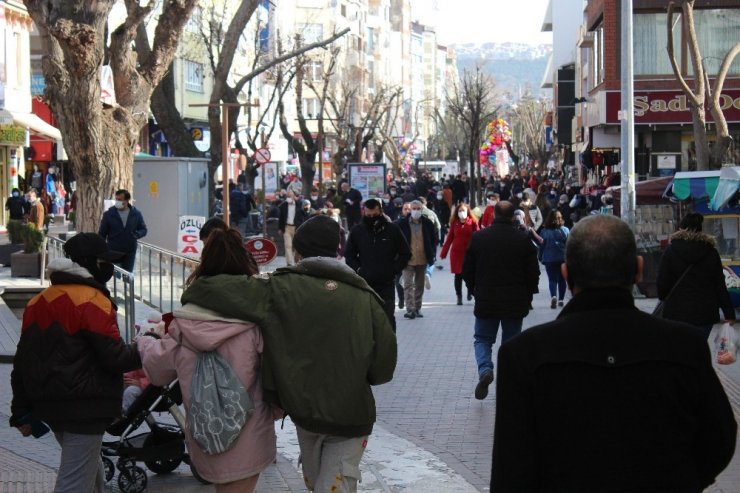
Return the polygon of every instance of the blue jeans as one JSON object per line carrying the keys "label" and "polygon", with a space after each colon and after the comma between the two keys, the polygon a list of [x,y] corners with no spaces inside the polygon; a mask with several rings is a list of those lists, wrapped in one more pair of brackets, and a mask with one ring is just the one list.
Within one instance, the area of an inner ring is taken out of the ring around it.
{"label": "blue jeans", "polygon": [[475,355],[478,368],[479,377],[488,370],[493,371],[492,352],[492,348],[496,341],[499,325],[502,325],[502,343],[519,334],[522,328],[523,319],[486,319],[476,318],[475,326],[474,345]]}
{"label": "blue jeans", "polygon": [[557,294],[560,301],[564,300],[567,288],[566,281],[562,275],[561,268],[562,262],[558,261],[556,262],[546,262],[545,264],[546,272],[548,277],[550,296],[555,298]]}

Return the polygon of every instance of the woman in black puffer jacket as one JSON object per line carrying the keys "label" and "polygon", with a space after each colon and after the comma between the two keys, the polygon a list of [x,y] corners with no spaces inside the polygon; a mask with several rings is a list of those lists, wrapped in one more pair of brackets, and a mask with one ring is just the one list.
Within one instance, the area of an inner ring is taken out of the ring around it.
{"label": "woman in black puffer jacket", "polygon": [[720,321],[719,310],[723,312],[725,321],[734,323],[735,311],[726,287],[722,264],[715,246],[715,237],[702,233],[703,217],[700,213],[689,213],[682,220],[678,231],[671,236],[671,242],[662,259],[657,278],[658,298],[664,301],[686,270],[690,268],[666,303],[663,314],[665,318],[689,323],[702,329],[708,337],[714,324]]}

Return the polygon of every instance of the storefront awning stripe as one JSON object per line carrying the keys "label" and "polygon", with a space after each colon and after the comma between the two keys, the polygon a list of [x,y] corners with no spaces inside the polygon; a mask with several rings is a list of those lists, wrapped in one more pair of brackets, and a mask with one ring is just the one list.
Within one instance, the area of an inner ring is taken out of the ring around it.
{"label": "storefront awning stripe", "polygon": [[36,115],[31,113],[25,113],[10,111],[13,117],[15,123],[28,129],[33,133],[47,138],[51,140],[58,141],[62,141],[62,136],[59,130],[55,127],[44,121]]}
{"label": "storefront awning stripe", "polygon": [[685,200],[690,197],[697,199],[713,196],[719,184],[719,176],[714,177],[698,178],[675,178],[673,186],[673,194],[681,200]]}

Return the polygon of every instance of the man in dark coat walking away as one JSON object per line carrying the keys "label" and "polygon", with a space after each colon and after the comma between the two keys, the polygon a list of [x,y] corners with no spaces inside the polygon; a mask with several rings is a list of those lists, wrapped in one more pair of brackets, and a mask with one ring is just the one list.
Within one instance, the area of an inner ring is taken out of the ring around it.
{"label": "man in dark coat walking away", "polygon": [[347,222],[348,230],[351,231],[353,227],[361,222],[361,212],[362,194],[357,190],[350,187],[349,183],[345,182],[341,184],[342,196],[342,202],[344,206]]}
{"label": "man in dark coat walking away", "polygon": [[574,295],[555,321],[532,328],[501,346],[498,356],[497,404],[490,492],[496,493],[520,493],[549,492],[590,493],[595,491],[701,493],[731,461],[735,447],[737,428],[731,406],[712,366],[709,348],[701,331],[687,324],[656,318],[635,308],[631,287],[641,276],[643,261],[637,254],[635,239],[627,224],[613,216],[586,217],[575,226],[568,240],[563,272]]}
{"label": "man in dark coat walking away", "polygon": [[399,227],[388,220],[383,212],[381,203],[375,199],[370,199],[365,202],[365,215],[362,223],[357,225],[352,229],[344,251],[345,262],[368,282],[370,286],[383,300],[386,313],[395,332],[396,324],[394,313],[395,309],[395,279],[405,268],[411,256],[410,248]]}
{"label": "man in dark coat walking away", "polygon": [[523,321],[530,309],[533,296],[537,292],[540,272],[537,257],[537,250],[527,236],[513,225],[514,207],[509,201],[500,201],[495,206],[495,219],[492,226],[474,234],[464,260],[463,277],[469,289],[475,296],[475,325],[474,346],[479,378],[475,391],[476,399],[483,400],[488,394],[488,387],[494,378],[492,356],[492,347],[496,342],[499,324],[502,328],[502,343],[521,332]]}
{"label": "man in dark coat walking away", "polygon": [[147,228],[143,216],[140,211],[130,204],[131,194],[126,190],[122,189],[115,192],[115,205],[107,210],[104,214],[99,229],[99,235],[105,239],[110,250],[121,255],[114,263],[129,272],[133,272],[138,244],[138,240],[147,235]]}

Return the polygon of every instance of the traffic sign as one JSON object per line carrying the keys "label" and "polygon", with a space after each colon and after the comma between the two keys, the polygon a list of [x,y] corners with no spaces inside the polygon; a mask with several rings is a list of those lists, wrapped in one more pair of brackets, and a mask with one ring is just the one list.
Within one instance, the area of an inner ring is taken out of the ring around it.
{"label": "traffic sign", "polygon": [[245,244],[246,249],[248,250],[255,260],[257,264],[262,265],[267,264],[273,261],[277,255],[277,245],[271,240],[264,238],[256,238],[247,241]]}
{"label": "traffic sign", "polygon": [[270,149],[266,148],[260,148],[255,151],[254,157],[255,161],[259,164],[265,164],[270,161],[271,157]]}

